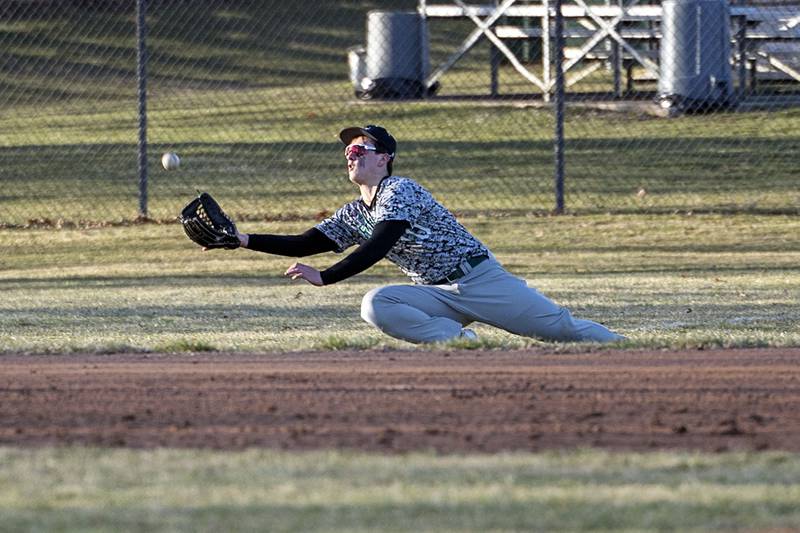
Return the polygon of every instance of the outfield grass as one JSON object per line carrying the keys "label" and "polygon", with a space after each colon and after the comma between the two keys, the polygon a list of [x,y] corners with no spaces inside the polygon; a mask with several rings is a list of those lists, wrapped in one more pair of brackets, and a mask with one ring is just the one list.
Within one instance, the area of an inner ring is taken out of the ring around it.
{"label": "outfield grass", "polygon": [[[376,332],[359,318],[360,297],[375,285],[406,282],[396,268],[385,260],[361,275],[324,289],[288,280],[281,275],[293,260],[243,250],[200,252],[183,234],[179,225],[173,223],[89,229],[0,230],[0,278],[5,296],[0,304],[0,351],[7,353],[109,351],[273,351],[381,346],[411,347]],[[800,324],[796,306],[800,298],[800,248],[796,239],[800,226],[796,217],[747,215],[596,215],[555,217],[466,217],[462,221],[494,251],[504,265],[577,315],[600,321],[630,337],[627,346],[658,347],[715,346],[784,346],[800,344]],[[483,347],[524,347],[535,343],[479,324]],[[252,222],[241,223],[243,232],[301,232],[312,222]],[[334,253],[306,259],[307,263],[323,269],[339,259]]]}
{"label": "outfield grass", "polygon": [[[401,140],[396,172],[413,176],[433,191],[513,271],[579,315],[604,322],[631,338],[624,346],[800,346],[797,216],[761,216],[765,212],[796,213],[800,204],[796,160],[800,145],[800,113],[792,109],[658,119],[637,113],[607,113],[567,107],[566,207],[585,216],[538,217],[553,208],[552,111],[512,103],[461,99],[488,94],[487,48],[482,45],[442,79],[441,98],[428,102],[365,103],[353,100],[345,57],[347,47],[364,42],[364,15],[370,7],[413,9],[415,0],[267,2],[234,1],[150,3],[149,215],[171,221],[198,187],[212,191],[248,232],[298,232],[354,196],[334,134],[344,125],[380,122]],[[136,74],[133,4],[54,2],[35,16],[26,2],[0,20],[0,224],[24,226],[43,218],[64,229],[0,229],[0,353],[151,351],[249,351],[410,347],[373,331],[357,317],[361,295],[375,285],[405,281],[385,262],[353,279],[321,290],[280,276],[291,261],[242,251],[199,253],[174,223],[91,228],[87,221],[131,221],[138,213]],[[277,531],[698,530],[778,530],[797,527],[800,463],[792,454],[610,454],[598,451],[454,457],[385,457],[332,452],[292,454],[258,450],[231,453],[193,450],[0,449],[0,531],[169,531],[270,530]],[[444,60],[475,25],[432,22],[432,66]],[[479,326],[480,348],[521,347],[538,343]],[[501,92],[520,95],[533,89],[504,65],[500,71]],[[179,172],[164,173],[157,160],[165,150],[178,150],[185,163]],[[602,72],[574,90],[608,90],[609,73]],[[328,254],[307,261],[322,268],[336,260]],[[735,216],[696,214],[738,210]]]}
{"label": "outfield grass", "polygon": [[776,452],[757,454],[630,453],[624,454],[588,451],[438,457],[422,454],[389,457],[338,452],[290,453],[262,450],[223,452],[189,450],[114,450],[79,448],[24,450],[0,447],[0,505],[3,531],[378,531],[629,531],[788,530],[800,523],[800,457]]}

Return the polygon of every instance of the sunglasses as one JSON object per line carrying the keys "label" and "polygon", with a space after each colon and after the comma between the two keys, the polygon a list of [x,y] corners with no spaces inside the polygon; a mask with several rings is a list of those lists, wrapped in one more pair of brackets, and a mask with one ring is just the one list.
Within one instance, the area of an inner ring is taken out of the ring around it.
{"label": "sunglasses", "polygon": [[345,155],[347,159],[352,160],[365,156],[369,151],[378,152],[378,148],[370,146],[361,144],[350,144],[345,149]]}

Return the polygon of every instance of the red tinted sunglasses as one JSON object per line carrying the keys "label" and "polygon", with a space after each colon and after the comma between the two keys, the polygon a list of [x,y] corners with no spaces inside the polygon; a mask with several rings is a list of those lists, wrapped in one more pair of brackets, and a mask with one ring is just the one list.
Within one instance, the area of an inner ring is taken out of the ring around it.
{"label": "red tinted sunglasses", "polygon": [[350,144],[345,149],[345,155],[347,159],[353,160],[362,157],[368,153],[369,151],[378,152],[378,148],[361,144]]}

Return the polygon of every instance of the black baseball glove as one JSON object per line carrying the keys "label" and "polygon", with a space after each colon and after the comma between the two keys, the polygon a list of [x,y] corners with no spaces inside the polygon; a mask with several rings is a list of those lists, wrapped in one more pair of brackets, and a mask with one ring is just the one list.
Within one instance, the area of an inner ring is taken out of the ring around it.
{"label": "black baseball glove", "polygon": [[222,209],[218,203],[207,193],[200,193],[198,197],[191,201],[182,211],[179,217],[186,235],[194,242],[202,247],[211,249],[218,248],[234,249],[240,246],[235,223]]}

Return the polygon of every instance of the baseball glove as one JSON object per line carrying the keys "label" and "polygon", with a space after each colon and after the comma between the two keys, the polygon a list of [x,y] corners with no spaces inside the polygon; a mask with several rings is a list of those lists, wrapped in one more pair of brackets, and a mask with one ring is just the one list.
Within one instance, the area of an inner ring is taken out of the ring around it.
{"label": "baseball glove", "polygon": [[222,209],[209,193],[200,193],[198,197],[191,201],[182,211],[179,218],[186,234],[191,240],[202,247],[212,249],[219,248],[234,249],[240,246],[235,223]]}

